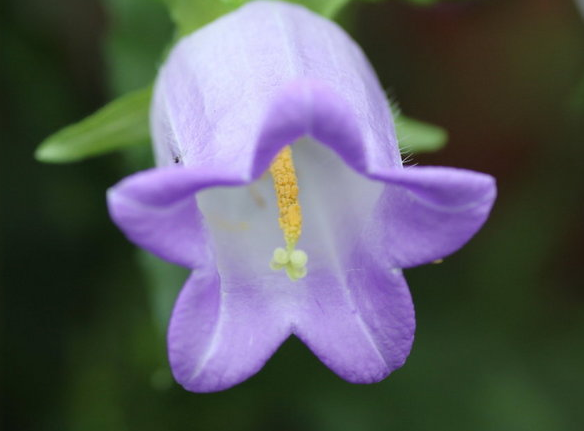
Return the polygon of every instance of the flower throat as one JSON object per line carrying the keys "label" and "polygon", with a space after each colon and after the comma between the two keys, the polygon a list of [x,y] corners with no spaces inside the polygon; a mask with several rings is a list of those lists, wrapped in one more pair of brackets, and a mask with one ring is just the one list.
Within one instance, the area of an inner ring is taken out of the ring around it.
{"label": "flower throat", "polygon": [[274,270],[285,269],[289,278],[294,281],[306,276],[307,272],[306,264],[308,259],[305,252],[295,248],[302,231],[302,216],[301,207],[298,200],[299,189],[290,146],[286,146],[276,156],[269,169],[272,176],[279,210],[279,225],[283,233],[286,244],[285,248],[275,248],[270,266]]}

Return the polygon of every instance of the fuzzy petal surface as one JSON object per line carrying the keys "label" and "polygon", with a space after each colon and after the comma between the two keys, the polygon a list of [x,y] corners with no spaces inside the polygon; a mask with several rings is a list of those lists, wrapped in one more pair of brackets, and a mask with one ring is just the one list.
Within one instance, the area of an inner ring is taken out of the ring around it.
{"label": "fuzzy petal surface", "polygon": [[233,171],[249,180],[263,172],[279,148],[304,135],[310,135],[328,145],[336,145],[346,162],[355,168],[375,172],[402,165],[388,102],[376,76],[362,51],[339,26],[299,6],[283,2],[256,1],[250,3],[180,41],[170,54],[157,79],[151,120],[158,165],[172,164],[176,157],[186,166],[216,167],[224,172]]}

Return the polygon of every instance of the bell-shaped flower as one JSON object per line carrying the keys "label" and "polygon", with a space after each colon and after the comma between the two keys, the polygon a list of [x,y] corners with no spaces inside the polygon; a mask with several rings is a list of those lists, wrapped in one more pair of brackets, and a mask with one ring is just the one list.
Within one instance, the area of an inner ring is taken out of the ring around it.
{"label": "bell-shaped flower", "polygon": [[288,336],[296,335],[336,374],[353,383],[377,382],[402,365],[410,352],[415,328],[414,309],[401,269],[428,263],[451,254],[469,240],[486,220],[496,194],[494,179],[486,174],[445,167],[403,167],[389,106],[375,74],[360,48],[335,24],[297,5],[257,0],[180,40],[158,73],[150,119],[157,167],[128,177],[111,189],[107,197],[112,218],[130,240],[165,260],[193,269],[174,306],[168,332],[169,359],[175,379],[188,390],[205,392],[226,389],[254,375]]}

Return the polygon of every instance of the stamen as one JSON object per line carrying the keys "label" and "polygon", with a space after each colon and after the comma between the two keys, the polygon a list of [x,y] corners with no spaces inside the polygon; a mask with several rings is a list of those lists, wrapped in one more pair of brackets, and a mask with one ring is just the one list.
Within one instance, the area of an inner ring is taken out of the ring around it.
{"label": "stamen", "polygon": [[293,246],[299,239],[301,232],[302,222],[301,209],[298,200],[298,187],[296,174],[292,158],[292,152],[290,147],[286,146],[281,150],[272,163],[270,167],[270,172],[273,178],[279,212],[279,225],[283,232],[287,244]]}
{"label": "stamen", "polygon": [[276,248],[270,265],[273,270],[285,269],[290,279],[297,280],[306,276],[307,254],[301,250],[294,250],[302,231],[302,218],[301,207],[298,200],[299,189],[290,146],[286,146],[276,156],[270,167],[270,172],[273,178],[279,212],[279,225],[283,232],[287,248]]}

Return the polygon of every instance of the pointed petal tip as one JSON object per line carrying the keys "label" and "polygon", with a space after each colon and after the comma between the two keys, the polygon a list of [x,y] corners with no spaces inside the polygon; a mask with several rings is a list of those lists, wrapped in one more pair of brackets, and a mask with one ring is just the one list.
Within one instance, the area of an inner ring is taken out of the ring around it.
{"label": "pointed petal tip", "polygon": [[294,333],[320,360],[338,376],[351,383],[364,384],[379,382],[404,364],[410,352],[413,343],[415,328],[415,321],[413,305],[407,285],[403,276],[392,272],[366,252],[357,251],[347,264],[353,269],[347,273],[347,279],[343,282],[335,278],[322,277],[310,286],[310,294],[303,308],[303,313],[298,315]]}
{"label": "pointed petal tip", "polygon": [[271,290],[267,293],[246,285],[238,285],[232,291],[224,284],[214,268],[208,268],[195,271],[186,283],[177,300],[172,314],[168,332],[168,353],[172,371],[176,381],[186,389],[193,392],[215,392],[225,390],[246,380],[261,370],[264,365],[291,333],[289,322],[276,308],[271,298]]}
{"label": "pointed petal tip", "polygon": [[410,340],[406,342],[407,346],[404,350],[396,349],[392,354],[389,350],[382,353],[391,357],[389,360],[380,356],[374,357],[372,354],[369,358],[366,350],[361,352],[361,359],[357,360],[351,360],[345,363],[339,361],[338,352],[336,357],[325,356],[319,348],[310,347],[314,353],[326,367],[330,369],[335,375],[348,382],[354,384],[369,384],[378,383],[386,379],[393,373],[404,365],[409,355],[414,338],[412,333]]}
{"label": "pointed petal tip", "polygon": [[491,175],[462,169],[442,167],[426,166],[389,171],[380,178],[387,183],[387,188],[379,202],[377,216],[378,224],[369,231],[372,238],[378,238],[379,253],[387,252],[390,256],[395,267],[406,268],[432,262],[450,255],[459,249],[474,236],[487,220],[497,195],[496,181]]}

